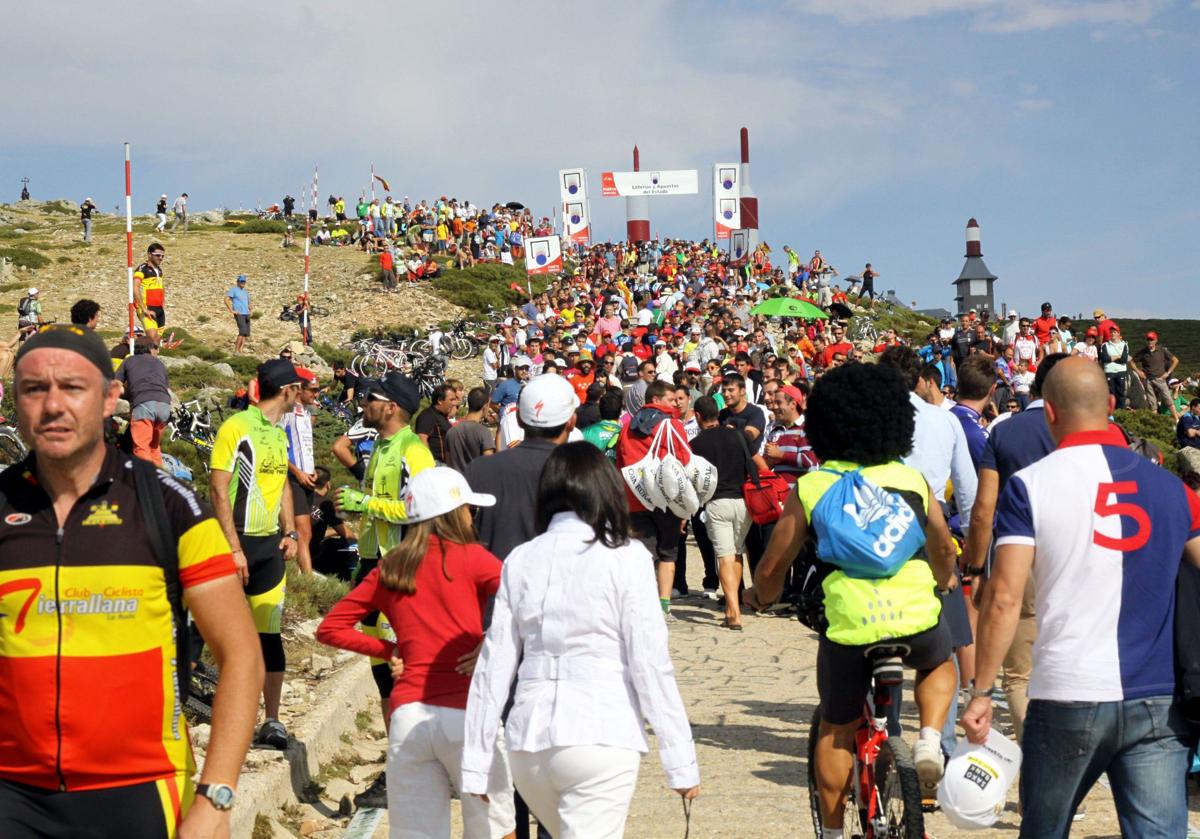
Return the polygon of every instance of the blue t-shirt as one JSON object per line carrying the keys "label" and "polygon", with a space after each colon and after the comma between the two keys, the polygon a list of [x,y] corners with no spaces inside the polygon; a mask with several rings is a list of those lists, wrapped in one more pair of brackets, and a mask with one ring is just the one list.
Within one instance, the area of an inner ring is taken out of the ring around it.
{"label": "blue t-shirt", "polygon": [[999,478],[998,490],[1002,492],[1010,478],[1018,471],[1040,460],[1056,448],[1045,421],[1045,414],[1041,400],[1034,401],[1023,411],[995,427],[989,437],[977,469],[992,469],[998,472]]}
{"label": "blue t-shirt", "polygon": [[232,307],[235,314],[247,315],[251,314],[248,293],[246,289],[239,287],[234,287],[229,290],[226,295],[232,302]]}
{"label": "blue t-shirt", "polygon": [[980,423],[981,418],[979,413],[973,409],[958,402],[950,410],[959,420],[963,428],[972,462],[978,472],[988,440],[988,434],[986,430]]}
{"label": "blue t-shirt", "polygon": [[518,401],[519,395],[523,384],[513,377],[500,383],[492,394],[492,401],[503,409],[509,405],[514,404]]}
{"label": "blue t-shirt", "polygon": [[1178,422],[1176,430],[1177,442],[1181,448],[1190,447],[1200,448],[1200,437],[1188,437],[1186,433],[1189,429],[1200,429],[1200,419],[1189,411],[1181,416]]}

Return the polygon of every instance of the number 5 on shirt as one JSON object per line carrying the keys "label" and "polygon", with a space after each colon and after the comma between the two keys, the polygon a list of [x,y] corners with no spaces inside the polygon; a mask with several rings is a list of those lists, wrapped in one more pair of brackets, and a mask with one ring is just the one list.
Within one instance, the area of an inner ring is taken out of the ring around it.
{"label": "number 5 on shirt", "polygon": [[[1136,495],[1139,487],[1135,481],[1103,483],[1099,484],[1094,509],[1095,514],[1105,518],[1115,516],[1131,518],[1137,525],[1137,531],[1128,537],[1116,538],[1104,534],[1095,529],[1093,533],[1093,543],[1102,547],[1119,551],[1135,551],[1143,547],[1150,539],[1152,526],[1148,513],[1138,504],[1131,502],[1124,502],[1115,499],[1118,495]],[[1113,495],[1114,501],[1110,503],[1109,497]]]}

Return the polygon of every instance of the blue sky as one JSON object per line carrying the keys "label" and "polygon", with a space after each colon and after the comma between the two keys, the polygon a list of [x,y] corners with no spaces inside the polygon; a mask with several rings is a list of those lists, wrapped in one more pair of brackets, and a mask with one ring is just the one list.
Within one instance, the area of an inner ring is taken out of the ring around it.
{"label": "blue sky", "polygon": [[481,202],[520,200],[545,213],[556,202],[556,170],[581,165],[589,171],[597,233],[604,239],[624,234],[624,202],[599,197],[599,172],[629,168],[630,148],[638,142],[644,167],[701,169],[701,195],[652,200],[652,229],[662,235],[701,237],[712,233],[706,185],[712,163],[737,160],[739,126],[748,125],[763,236],[777,250],[785,243],[808,255],[817,247],[846,274],[871,261],[882,274],[879,284],[922,306],[950,306],[968,217],[979,218],[986,263],[999,277],[996,300],[1027,311],[1046,299],[1070,314],[1100,306],[1127,315],[1191,316],[1197,269],[1185,241],[1196,239],[1200,130],[1200,2],[1185,0],[799,0],[723,3],[612,0],[602,4],[376,4],[370,21],[328,4],[207,2],[192,9],[133,1],[114,14],[102,4],[49,1],[6,11],[6,105],[0,152],[0,199],[13,200],[27,175],[36,197],[93,197],[107,210],[122,201],[122,140],[134,143],[135,207],[147,213],[159,193],[190,192],[193,208],[265,204],[302,189],[319,163],[321,199],[333,191],[351,198],[365,186],[371,160],[401,196],[457,195]]}

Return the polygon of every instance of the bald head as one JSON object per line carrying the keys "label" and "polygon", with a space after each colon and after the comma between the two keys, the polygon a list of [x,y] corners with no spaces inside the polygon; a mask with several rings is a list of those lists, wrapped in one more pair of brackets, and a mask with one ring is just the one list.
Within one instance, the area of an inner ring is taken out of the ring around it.
{"label": "bald head", "polygon": [[1105,430],[1108,426],[1108,417],[1113,403],[1103,371],[1095,362],[1083,357],[1074,357],[1059,362],[1046,379],[1042,394],[1046,404],[1047,417],[1051,432],[1057,441],[1067,434],[1083,431]]}

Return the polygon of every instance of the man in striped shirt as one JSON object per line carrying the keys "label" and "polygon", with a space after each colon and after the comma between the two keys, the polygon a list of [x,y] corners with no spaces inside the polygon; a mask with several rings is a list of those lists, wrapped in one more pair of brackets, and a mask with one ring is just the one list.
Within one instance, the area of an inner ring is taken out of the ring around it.
{"label": "man in striped shirt", "polygon": [[311,533],[311,512],[314,500],[314,489],[316,485],[316,469],[313,440],[313,421],[310,407],[321,391],[317,376],[310,370],[297,366],[296,371],[304,381],[293,409],[284,413],[281,423],[287,437],[288,447],[288,479],[291,490],[296,528],[299,535],[297,560],[300,568],[304,573],[311,573],[312,561],[310,549]]}
{"label": "man in striped shirt", "polygon": [[768,465],[790,485],[794,485],[799,476],[819,465],[819,461],[812,449],[805,434],[803,412],[806,402],[807,385],[784,385],[778,388],[774,402],[774,421],[768,430],[763,455]]}

